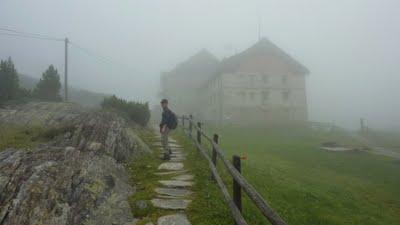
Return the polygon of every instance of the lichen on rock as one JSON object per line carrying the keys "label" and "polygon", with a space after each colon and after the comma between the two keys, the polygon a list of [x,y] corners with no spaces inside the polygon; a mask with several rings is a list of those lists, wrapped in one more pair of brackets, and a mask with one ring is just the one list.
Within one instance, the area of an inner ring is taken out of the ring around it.
{"label": "lichen on rock", "polygon": [[47,128],[68,126],[72,129],[62,130],[48,142],[40,145],[28,151],[20,149],[7,149],[0,152],[0,225],[38,224],[49,225],[102,224],[114,224],[122,225],[135,224],[127,199],[135,191],[129,184],[129,177],[122,163],[134,159],[149,150],[123,118],[111,112],[93,111],[85,109],[69,103],[29,103],[27,104],[0,110],[0,123],[16,126],[24,126],[39,125]]}

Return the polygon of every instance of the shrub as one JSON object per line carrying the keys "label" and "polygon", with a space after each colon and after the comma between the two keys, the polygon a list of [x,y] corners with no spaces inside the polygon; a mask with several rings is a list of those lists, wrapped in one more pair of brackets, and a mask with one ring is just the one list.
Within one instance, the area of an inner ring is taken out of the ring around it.
{"label": "shrub", "polygon": [[53,65],[50,65],[48,69],[42,74],[42,77],[38,83],[34,91],[34,94],[37,98],[50,101],[61,101],[60,90],[61,88],[60,77],[58,73],[57,69],[55,69]]}
{"label": "shrub", "polygon": [[137,123],[143,126],[147,125],[148,122],[150,117],[150,112],[149,108],[148,103],[144,103],[129,101],[119,98],[114,95],[113,96],[106,98],[104,98],[103,102],[101,104],[102,108],[107,109],[114,109],[125,114],[126,115],[132,120]]}
{"label": "shrub", "polygon": [[16,98],[18,93],[19,87],[19,82],[18,75],[13,62],[11,58],[7,58],[9,59],[4,61],[2,59],[0,62],[0,103],[3,102],[14,99]]}

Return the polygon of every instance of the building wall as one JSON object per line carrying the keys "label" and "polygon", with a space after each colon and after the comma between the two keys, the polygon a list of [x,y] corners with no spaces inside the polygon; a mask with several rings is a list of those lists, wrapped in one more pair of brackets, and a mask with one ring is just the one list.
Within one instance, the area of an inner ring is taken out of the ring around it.
{"label": "building wall", "polygon": [[280,69],[277,65],[273,71],[268,68],[264,69],[259,65],[259,71],[255,71],[253,66],[250,72],[244,71],[246,67],[234,72],[221,74],[214,80],[208,84],[207,93],[208,105],[205,120],[221,121],[237,123],[242,121],[246,123],[265,121],[290,122],[307,120],[307,103],[306,98],[305,75],[301,74],[297,74],[284,67]]}
{"label": "building wall", "polygon": [[169,100],[169,104],[171,109],[178,114],[182,114],[187,115],[191,114],[199,118],[201,109],[200,107],[202,100],[201,94],[198,87],[201,82],[197,82],[189,76],[175,76],[170,74],[167,76],[161,76],[161,85],[160,98],[165,98]]}
{"label": "building wall", "polygon": [[199,96],[202,96],[202,106],[201,113],[202,111],[201,118],[199,119],[204,120],[217,122],[221,120],[222,120],[223,113],[222,108],[223,103],[222,102],[222,96],[223,92],[222,85],[222,80],[220,76],[217,76],[212,80],[205,86],[201,89],[201,93],[199,93]]}
{"label": "building wall", "polygon": [[232,72],[223,72],[219,74],[202,86],[199,83],[193,76],[175,76],[172,74],[162,77],[161,84],[161,96],[169,99],[171,103],[171,108],[180,114],[191,114],[200,120],[218,123],[258,123],[264,121],[290,122],[307,120],[307,108],[305,75],[295,71],[291,65],[283,59],[272,55],[254,55],[247,58],[246,61],[240,61],[240,66],[236,67]]}

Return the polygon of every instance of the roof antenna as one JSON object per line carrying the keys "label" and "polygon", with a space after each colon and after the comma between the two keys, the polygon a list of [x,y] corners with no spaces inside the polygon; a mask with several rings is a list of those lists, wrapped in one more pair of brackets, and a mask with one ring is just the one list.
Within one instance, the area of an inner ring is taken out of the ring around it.
{"label": "roof antenna", "polygon": [[261,16],[258,16],[258,41],[262,40],[261,39]]}

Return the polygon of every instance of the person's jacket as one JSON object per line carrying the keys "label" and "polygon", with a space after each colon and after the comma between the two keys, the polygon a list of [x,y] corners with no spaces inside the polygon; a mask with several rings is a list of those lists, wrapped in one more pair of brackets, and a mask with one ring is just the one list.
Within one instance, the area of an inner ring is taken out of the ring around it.
{"label": "person's jacket", "polygon": [[174,116],[172,111],[171,110],[167,108],[168,109],[163,110],[161,123],[160,124],[160,130],[165,124],[170,130],[172,125],[173,121],[174,120],[173,116]]}

